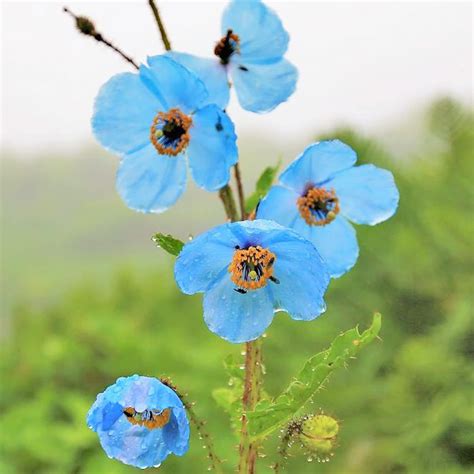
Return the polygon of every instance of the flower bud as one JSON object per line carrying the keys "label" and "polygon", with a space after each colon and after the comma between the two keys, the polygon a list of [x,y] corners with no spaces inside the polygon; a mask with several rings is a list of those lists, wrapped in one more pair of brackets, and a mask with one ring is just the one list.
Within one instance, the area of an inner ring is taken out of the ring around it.
{"label": "flower bud", "polygon": [[301,421],[299,435],[299,439],[305,448],[313,455],[322,460],[326,460],[328,456],[332,455],[336,442],[339,429],[339,424],[337,420],[330,416],[321,413],[316,415],[309,415]]}

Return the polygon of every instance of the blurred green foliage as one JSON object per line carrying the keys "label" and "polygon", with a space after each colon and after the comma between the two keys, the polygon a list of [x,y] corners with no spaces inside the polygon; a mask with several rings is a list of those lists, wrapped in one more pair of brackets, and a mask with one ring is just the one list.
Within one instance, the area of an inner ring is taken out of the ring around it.
{"label": "blurred green foliage", "polygon": [[[314,411],[321,409],[342,421],[336,457],[328,464],[310,463],[296,450],[288,461],[288,472],[345,474],[386,473],[466,473],[474,471],[474,415],[472,405],[474,378],[471,364],[474,341],[472,320],[473,256],[473,119],[471,111],[446,98],[435,103],[427,115],[427,131],[422,151],[396,163],[375,141],[344,128],[327,135],[350,143],[358,152],[361,162],[370,162],[393,169],[401,196],[399,213],[389,221],[375,228],[359,227],[360,259],[353,271],[331,284],[327,297],[328,312],[316,321],[295,323],[283,314],[277,315],[265,341],[266,390],[274,395],[283,389],[308,357],[325,348],[338,333],[360,323],[363,330],[370,322],[373,310],[383,313],[382,342],[370,344],[348,370],[338,372],[317,396]],[[1,348],[0,442],[2,474],[124,473],[136,471],[104,456],[95,434],[86,429],[85,414],[98,393],[120,376],[137,372],[146,375],[170,375],[181,390],[188,393],[215,436],[216,448],[229,463],[229,474],[237,454],[226,414],[215,403],[210,393],[226,380],[222,360],[228,353],[240,358],[240,347],[230,345],[208,332],[202,319],[200,297],[181,296],[172,279],[172,259],[148,240],[153,233],[138,227],[141,236],[156,257],[156,266],[134,263],[113,272],[108,270],[54,301],[40,304],[17,292],[10,328]],[[207,464],[200,441],[194,434],[190,452],[183,458],[170,457],[160,470],[167,473],[206,473]],[[18,236],[17,255],[21,255],[21,238],[36,239],[43,244],[37,250],[51,256],[53,263],[62,257],[54,241],[41,241],[40,227],[32,227],[28,236]],[[105,228],[109,217],[112,248],[116,237],[113,217],[104,213],[110,207],[98,202],[101,217],[88,222],[91,235],[96,225]],[[76,271],[75,261],[63,257],[64,280]],[[154,231],[175,231],[163,220],[153,221]],[[31,268],[39,282],[47,278],[47,268]],[[260,460],[262,473],[273,460],[271,455]],[[268,441],[268,454],[274,449],[279,439]],[[100,266],[101,251],[92,254]],[[16,267],[12,274],[20,279],[21,271]]]}

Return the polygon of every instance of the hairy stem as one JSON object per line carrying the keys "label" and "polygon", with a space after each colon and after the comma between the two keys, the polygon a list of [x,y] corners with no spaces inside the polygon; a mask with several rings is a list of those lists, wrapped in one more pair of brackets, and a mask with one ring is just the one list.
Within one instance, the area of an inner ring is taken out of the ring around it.
{"label": "hairy stem", "polygon": [[187,398],[187,394],[183,394],[173,383],[169,378],[161,378],[162,383],[163,383],[169,387],[176,393],[183,403],[189,416],[191,422],[195,427],[198,433],[199,437],[204,443],[203,447],[207,450],[207,456],[210,462],[209,470],[212,470],[218,474],[223,474],[222,461],[215,452],[213,441],[211,437],[205,428],[205,422],[199,418],[194,409],[194,402],[190,402]]}
{"label": "hairy stem", "polygon": [[244,193],[241,174],[240,170],[240,166],[238,162],[234,165],[234,168],[235,178],[237,185],[238,197],[240,210],[241,214],[241,219],[244,220],[248,217],[247,216],[245,209],[245,202]]}
{"label": "hairy stem", "polygon": [[258,455],[258,446],[250,441],[250,437],[248,431],[248,424],[246,412],[254,409],[260,397],[262,379],[261,378],[262,373],[261,366],[261,339],[246,343],[244,391],[242,401],[243,409],[241,431],[241,438],[239,448],[239,455],[240,457],[238,470],[239,474],[255,474],[256,470],[256,462]]}
{"label": "hairy stem", "polygon": [[185,406],[189,415],[191,421],[197,429],[200,439],[204,442],[203,446],[207,451],[207,456],[210,462],[209,470],[213,470],[217,474],[223,474],[222,465],[222,461],[217,455],[214,448],[212,439],[207,431],[204,427],[205,425],[205,421],[199,419],[194,410],[192,403],[185,402]]}
{"label": "hairy stem", "polygon": [[170,51],[172,48],[163,23],[161,19],[161,17],[158,8],[155,3],[154,0],[149,0],[148,2],[151,9],[160,32],[161,38],[166,51]]}
{"label": "hairy stem", "polygon": [[77,28],[83,35],[90,36],[98,42],[102,43],[112,50],[117,53],[125,60],[132,65],[135,69],[139,69],[138,64],[130,57],[104,37],[101,33],[97,31],[94,24],[91,20],[86,17],[76,15],[66,7],[63,7],[63,11],[68,14],[75,19]]}

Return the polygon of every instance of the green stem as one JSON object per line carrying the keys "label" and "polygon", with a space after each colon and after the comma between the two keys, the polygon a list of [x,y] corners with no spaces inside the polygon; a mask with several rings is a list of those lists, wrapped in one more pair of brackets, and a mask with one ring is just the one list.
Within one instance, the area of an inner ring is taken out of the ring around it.
{"label": "green stem", "polygon": [[238,194],[239,204],[241,215],[241,219],[244,220],[248,217],[247,216],[245,209],[245,200],[242,180],[239,163],[237,162],[234,166],[235,179],[237,184],[237,188]]}
{"label": "green stem", "polygon": [[260,398],[262,379],[262,368],[261,339],[256,339],[258,340],[246,343],[244,391],[242,401],[243,409],[241,431],[241,436],[239,448],[239,461],[238,474],[255,474],[256,470],[256,463],[258,455],[258,443],[252,442],[248,430],[248,422],[246,413],[254,408]]}
{"label": "green stem", "polygon": [[172,48],[169,40],[163,23],[158,9],[154,1],[155,0],[149,0],[148,2],[151,9],[160,32],[161,38],[166,51],[170,51]]}
{"label": "green stem", "polygon": [[236,222],[238,219],[238,215],[235,201],[231,187],[227,185],[219,190],[219,196],[224,206],[225,211],[228,218],[231,222]]}

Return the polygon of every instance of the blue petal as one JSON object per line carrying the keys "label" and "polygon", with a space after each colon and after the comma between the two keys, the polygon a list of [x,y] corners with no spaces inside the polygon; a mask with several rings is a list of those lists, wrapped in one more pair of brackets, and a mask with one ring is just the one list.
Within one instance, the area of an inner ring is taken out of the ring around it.
{"label": "blue petal", "polygon": [[313,185],[324,184],[331,176],[338,172],[352,167],[355,163],[357,158],[356,154],[350,147],[338,140],[333,140],[329,141],[324,141],[313,144],[306,148],[302,154],[281,174],[279,179],[280,183],[292,189],[301,194],[305,192],[307,185]]}
{"label": "blue petal", "polygon": [[104,147],[116,153],[128,153],[138,150],[150,142],[149,138],[150,130],[153,120],[158,111],[164,110],[165,105],[145,85],[137,74],[124,73],[112,77],[100,90],[95,102],[92,120],[92,128],[95,136]]}
{"label": "blue petal", "polygon": [[235,284],[230,280],[230,275],[226,274],[205,294],[203,304],[205,321],[211,331],[232,343],[241,343],[253,340],[262,335],[273,319],[273,304],[269,294],[265,288],[242,294],[235,291]]}
{"label": "blue petal", "polygon": [[[116,383],[108,387],[105,391],[98,395],[96,400],[89,412],[88,417],[88,425],[96,431],[97,429],[105,430],[103,423],[103,409],[110,410],[117,403],[124,407],[131,406],[140,411],[147,409],[151,409],[162,410],[170,407],[179,408],[183,406],[181,401],[174,391],[165,385],[159,380],[149,377],[134,375],[129,377],[122,377],[117,380]],[[99,418],[96,413],[100,413]]]}
{"label": "blue petal", "polygon": [[205,104],[208,98],[208,93],[202,81],[188,69],[170,58],[161,54],[160,56],[148,57],[148,63],[149,67],[140,66],[140,75],[142,79],[153,92],[159,97],[168,110],[176,107],[185,113],[192,113],[198,108]]}
{"label": "blue petal", "polygon": [[123,415],[123,408],[120,404],[116,403],[108,403],[103,407],[102,414],[102,430],[109,430],[118,419],[119,417]]}
{"label": "blue petal", "polygon": [[232,232],[231,225],[225,224],[216,227],[201,235],[195,238],[184,246],[176,261],[175,268],[175,278],[178,285],[182,292],[186,294],[193,294],[197,292],[204,292],[213,285],[220,276],[228,274],[227,270],[231,262],[235,250],[235,246],[241,244],[240,239]]}
{"label": "blue petal", "polygon": [[257,217],[260,219],[266,219],[275,221],[283,226],[291,228],[299,215],[299,211],[296,202],[300,195],[292,190],[278,185],[272,187],[266,197],[261,201],[257,211]]}
{"label": "blue petal", "polygon": [[185,409],[173,409],[173,415],[168,424],[163,429],[164,439],[169,450],[175,455],[182,456],[189,450],[189,442],[190,432],[189,423],[187,419]]}
{"label": "blue petal", "polygon": [[108,456],[121,461],[126,464],[141,468],[153,467],[162,463],[170,453],[170,452],[163,438],[163,429],[150,430],[143,426],[133,425],[123,416],[115,423],[112,430],[104,431],[98,431],[99,439],[102,447]]}
{"label": "blue petal", "polygon": [[287,49],[288,45],[289,37],[276,13],[261,2],[248,0],[242,1],[234,0],[228,6],[223,14],[222,23],[222,35],[224,36],[229,29],[239,36],[240,42],[240,53],[243,61],[256,62],[273,62],[280,59]]}
{"label": "blue petal", "polygon": [[[325,310],[323,295],[329,281],[329,276],[314,246],[294,232],[272,221],[258,219],[254,221],[246,221],[222,225],[200,236],[184,247],[176,262],[175,274],[179,287],[186,293],[205,292],[204,303],[204,318],[210,329],[225,339],[235,343],[245,342],[259,337],[272,322],[274,310],[284,309],[290,313],[294,319],[312,319]],[[245,248],[258,245],[269,249],[276,254],[275,278],[280,279],[280,284],[270,281],[263,289],[251,290],[244,294],[237,292],[228,270],[236,247]]]}
{"label": "blue petal", "polygon": [[399,193],[394,180],[392,173],[386,170],[378,168],[373,165],[362,165],[342,172],[333,177],[328,183],[328,187],[335,189],[338,199],[339,197],[341,213],[349,219],[356,223],[361,224],[375,225],[390,218],[395,212],[398,206],[399,198]]}
{"label": "blue petal", "polygon": [[325,226],[311,226],[301,217],[295,201],[299,196],[296,192],[280,186],[273,186],[268,194],[262,201],[258,209],[257,217],[261,219],[272,219],[280,224],[295,230],[298,234],[312,242],[325,262],[328,271],[332,278],[340,276],[354,266],[358,257],[358,246],[354,228],[343,217],[339,216],[331,223]]}
{"label": "blue petal", "polygon": [[232,260],[236,246],[243,248],[253,245],[259,245],[268,238],[269,232],[286,232],[285,228],[274,222],[259,219],[254,221],[247,221],[225,224],[217,226],[195,238],[184,246],[176,261],[175,268],[175,278],[181,291],[186,294],[191,294],[208,291],[223,275],[228,275],[228,268]]}
{"label": "blue petal", "polygon": [[193,115],[193,125],[190,131],[190,141],[187,151],[191,173],[197,184],[208,191],[217,191],[228,183],[230,178],[230,168],[238,161],[238,155],[234,125],[226,113],[221,110],[215,105],[209,105],[199,110]]}
{"label": "blue petal", "polygon": [[[189,425],[183,404],[174,391],[155,378],[134,376],[118,379],[116,383],[106,389],[103,393],[99,394],[88,415],[88,424],[90,428],[97,432],[102,446],[107,455],[130,465],[142,468],[157,466],[171,453],[182,455],[187,448],[189,440]],[[123,408],[132,407],[140,412],[149,409],[162,410],[169,407],[172,411],[170,422],[162,429],[155,429],[151,430],[143,426],[131,424],[123,414],[112,424],[96,423],[98,419],[106,420],[104,413],[117,405]]]}
{"label": "blue petal", "polygon": [[336,219],[329,224],[324,226],[309,226],[300,216],[296,222],[294,228],[298,233],[312,242],[324,260],[326,264],[331,277],[336,278],[341,276],[354,266],[357,260],[359,253],[359,249],[355,231],[352,225],[342,216],[337,216]]}
{"label": "blue petal", "polygon": [[239,241],[238,243],[242,249],[250,246],[260,245],[264,247],[269,238],[273,238],[277,235],[287,232],[286,228],[273,221],[261,219],[250,221],[245,221],[228,224],[229,228]]}
{"label": "blue petal", "polygon": [[324,295],[330,280],[326,265],[311,242],[303,238],[296,233],[287,229],[286,231],[270,237],[269,241],[262,243],[276,255],[273,276],[278,279],[279,283],[268,282],[268,286],[273,296],[275,308],[285,310],[294,320],[312,320],[325,311],[326,307],[324,300]]}
{"label": "blue petal", "polygon": [[221,109],[225,109],[228,104],[230,95],[226,69],[217,58],[202,58],[190,54],[178,52],[168,52],[167,55],[196,74],[205,85],[209,94],[207,102],[218,105]]}
{"label": "blue petal", "polygon": [[118,170],[116,184],[118,192],[127,205],[132,209],[143,212],[163,212],[176,202],[185,189],[186,181],[186,164],[183,155],[171,156],[158,154],[152,144],[132,154],[126,155],[123,159]]}
{"label": "blue petal", "polygon": [[240,63],[233,61],[230,65],[230,71],[240,105],[245,109],[254,112],[269,112],[281,103],[287,100],[295,90],[298,74],[296,69],[291,63],[284,59],[279,60],[279,61],[267,64]]}
{"label": "blue petal", "polygon": [[157,379],[150,377],[139,376],[138,378],[133,379],[133,376],[126,379],[132,379],[128,389],[122,393],[121,399],[125,406],[132,406],[138,411],[143,411],[146,409],[151,409],[162,410],[166,408],[182,408],[183,405],[180,399],[174,391]]}

